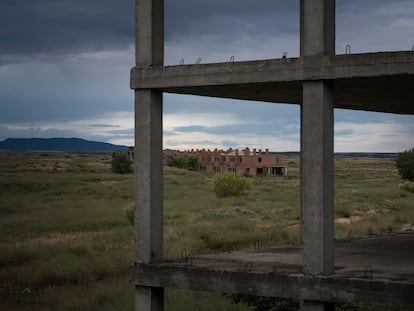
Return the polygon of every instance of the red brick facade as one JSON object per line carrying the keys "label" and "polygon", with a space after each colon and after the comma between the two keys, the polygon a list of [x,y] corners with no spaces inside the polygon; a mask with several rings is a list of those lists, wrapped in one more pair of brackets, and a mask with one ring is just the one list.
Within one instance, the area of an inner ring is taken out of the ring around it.
{"label": "red brick facade", "polygon": [[[193,154],[197,156],[200,170],[213,173],[220,173],[233,172],[237,174],[248,174],[252,176],[260,175],[281,176],[287,176],[288,174],[286,157],[269,154],[268,148],[264,153],[260,148],[259,150],[247,148],[239,151],[238,149],[234,150],[230,148],[227,151],[214,149],[214,151],[202,149],[203,150],[188,150],[180,155]],[[172,153],[171,155],[178,155],[178,153],[176,154]]]}

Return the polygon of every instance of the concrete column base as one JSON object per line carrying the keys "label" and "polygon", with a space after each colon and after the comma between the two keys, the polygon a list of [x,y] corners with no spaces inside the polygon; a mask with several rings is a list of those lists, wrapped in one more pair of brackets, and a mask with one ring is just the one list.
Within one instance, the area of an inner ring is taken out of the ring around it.
{"label": "concrete column base", "polygon": [[301,311],[335,311],[335,304],[333,303],[316,302],[310,301],[305,301],[301,303],[300,308]]}
{"label": "concrete column base", "polygon": [[144,287],[137,286],[135,292],[135,310],[156,311],[160,311],[164,310],[164,288]]}

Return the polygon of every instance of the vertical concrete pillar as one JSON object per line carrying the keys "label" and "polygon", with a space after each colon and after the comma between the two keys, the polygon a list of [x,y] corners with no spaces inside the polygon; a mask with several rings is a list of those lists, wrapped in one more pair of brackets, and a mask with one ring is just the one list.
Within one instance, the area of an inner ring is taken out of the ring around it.
{"label": "vertical concrete pillar", "polygon": [[[334,187],[333,164],[333,110],[334,102],[333,87],[329,81],[304,81],[303,86],[303,99],[301,109],[301,240],[304,248],[303,263],[303,270],[305,274],[332,274],[334,270],[334,226],[333,195]],[[335,54],[335,0],[301,0],[300,5],[300,49],[301,57],[318,57]],[[311,311],[318,310],[333,310],[333,305],[328,303],[303,301],[301,305],[301,310]]]}
{"label": "vertical concrete pillar", "polygon": [[302,216],[303,222],[304,273],[311,274],[333,274],[334,262],[334,228],[333,193],[334,189],[333,166],[333,95],[332,88],[327,81],[313,81],[304,83],[303,88],[302,122],[301,126],[303,135],[301,148],[302,160],[302,192],[303,212]]}
{"label": "vertical concrete pillar", "polygon": [[[135,90],[135,159],[134,163],[135,215],[135,262],[152,263],[163,261],[163,190],[162,157],[162,92],[147,90]],[[164,51],[164,5],[163,0],[136,0],[136,66],[141,67],[159,65],[163,65]],[[154,288],[137,286],[135,293],[135,310],[144,311],[163,311],[163,288]]]}

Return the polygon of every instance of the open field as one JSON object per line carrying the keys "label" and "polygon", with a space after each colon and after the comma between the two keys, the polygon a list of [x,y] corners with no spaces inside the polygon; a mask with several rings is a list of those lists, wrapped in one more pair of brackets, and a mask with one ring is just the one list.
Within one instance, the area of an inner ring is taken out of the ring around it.
{"label": "open field", "polygon": [[[121,175],[111,173],[110,158],[103,156],[24,155],[16,157],[2,155],[0,162],[0,310],[133,310],[133,288],[128,282],[128,266],[133,260],[133,230],[123,212],[124,208],[133,204],[133,174]],[[217,198],[211,190],[212,176],[201,173],[171,168],[165,168],[164,221],[165,258],[181,257],[183,253],[195,255],[264,245],[293,244],[298,240],[299,206],[299,166],[297,157],[290,160],[288,178],[259,177],[251,178],[252,188],[247,197]],[[399,189],[400,180],[392,159],[364,159],[340,158],[335,163],[335,197],[336,237],[342,237],[414,229],[414,194]],[[231,305],[222,295],[172,290],[166,290],[166,310],[252,310],[241,305]]]}

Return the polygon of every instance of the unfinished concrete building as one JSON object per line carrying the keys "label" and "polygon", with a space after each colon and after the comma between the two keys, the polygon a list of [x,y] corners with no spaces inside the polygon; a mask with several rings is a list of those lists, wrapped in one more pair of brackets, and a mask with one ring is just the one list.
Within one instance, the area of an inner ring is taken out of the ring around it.
{"label": "unfinished concrete building", "polygon": [[279,176],[286,177],[288,172],[286,163],[287,161],[286,157],[271,154],[267,148],[263,153],[261,149],[257,150],[246,147],[245,149],[239,151],[239,149],[217,150],[196,150],[184,151],[188,154],[193,154],[197,156],[200,170],[212,173],[229,173],[244,174],[252,176],[262,175],[265,176]]}
{"label": "unfinished concrete building", "polygon": [[[135,264],[131,269],[131,279],[135,286],[135,299],[136,311],[163,310],[163,288],[166,287],[293,298],[301,300],[301,310],[332,310],[334,302],[358,304],[376,304],[414,308],[413,234],[401,234],[350,241],[334,242],[333,108],[342,108],[408,114],[414,114],[414,55],[413,51],[339,55],[335,55],[335,0],[300,0],[300,57],[240,62],[172,66],[163,66],[164,30],[164,0],[136,0],[136,65],[131,72],[131,88],[135,90],[135,150],[141,161],[135,161],[135,196],[136,208],[135,219],[136,253]],[[189,261],[163,261],[163,216],[162,133],[162,92],[296,104],[301,106],[301,228],[302,244],[287,251],[276,249],[259,254],[246,252],[235,259],[236,253],[196,257]]]}

